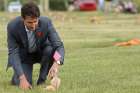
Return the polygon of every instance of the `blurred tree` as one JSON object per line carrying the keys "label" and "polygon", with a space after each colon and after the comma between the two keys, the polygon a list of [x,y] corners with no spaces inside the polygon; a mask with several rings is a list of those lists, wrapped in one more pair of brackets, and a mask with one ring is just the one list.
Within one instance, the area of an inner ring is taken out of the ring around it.
{"label": "blurred tree", "polygon": [[49,3],[48,4],[49,0],[40,0],[40,5],[43,12],[45,12],[49,10],[48,6],[50,5],[48,5]]}
{"label": "blurred tree", "polygon": [[53,10],[58,11],[56,10],[61,11],[66,11],[68,7],[68,0],[49,0],[49,6],[50,10]]}
{"label": "blurred tree", "polygon": [[0,0],[0,11],[8,10],[7,9],[7,5],[8,7],[9,2],[16,1],[22,2],[20,3],[22,4],[32,1],[30,2],[34,2],[38,4],[41,8],[43,12],[48,11],[48,8],[49,4],[48,6],[49,2],[48,4],[49,0]]}
{"label": "blurred tree", "polygon": [[18,0],[23,4],[29,2],[34,2],[38,4],[40,0]]}
{"label": "blurred tree", "polygon": [[133,1],[136,5],[139,13],[140,11],[140,0],[133,0]]}
{"label": "blurred tree", "polygon": [[4,0],[0,0],[0,11],[4,10]]}

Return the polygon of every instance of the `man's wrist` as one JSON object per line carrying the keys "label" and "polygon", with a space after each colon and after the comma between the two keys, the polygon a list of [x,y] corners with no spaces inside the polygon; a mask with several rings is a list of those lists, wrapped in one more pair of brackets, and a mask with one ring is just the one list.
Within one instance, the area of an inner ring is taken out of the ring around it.
{"label": "man's wrist", "polygon": [[61,65],[61,64],[59,60],[58,61],[54,61],[59,65]]}
{"label": "man's wrist", "polygon": [[22,74],[19,78],[19,80],[21,80],[26,79],[24,74]]}

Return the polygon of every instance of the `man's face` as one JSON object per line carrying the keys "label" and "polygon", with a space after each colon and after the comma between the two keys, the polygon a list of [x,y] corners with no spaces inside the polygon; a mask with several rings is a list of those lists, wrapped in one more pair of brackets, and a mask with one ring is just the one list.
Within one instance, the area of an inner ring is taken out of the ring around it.
{"label": "man's face", "polygon": [[25,16],[27,17],[23,18],[24,24],[27,28],[27,29],[31,31],[35,31],[36,27],[37,29],[38,23],[38,18],[37,17]]}

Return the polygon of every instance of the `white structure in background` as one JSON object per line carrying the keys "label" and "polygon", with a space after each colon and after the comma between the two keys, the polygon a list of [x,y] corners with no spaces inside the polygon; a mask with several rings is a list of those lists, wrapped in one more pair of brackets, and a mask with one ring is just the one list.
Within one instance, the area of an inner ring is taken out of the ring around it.
{"label": "white structure in background", "polygon": [[105,0],[98,0],[98,9],[102,11],[104,11],[105,5]]}
{"label": "white structure in background", "polygon": [[20,12],[21,10],[22,5],[20,5],[22,4],[18,1],[14,2],[10,2],[8,6],[8,11],[11,12]]}

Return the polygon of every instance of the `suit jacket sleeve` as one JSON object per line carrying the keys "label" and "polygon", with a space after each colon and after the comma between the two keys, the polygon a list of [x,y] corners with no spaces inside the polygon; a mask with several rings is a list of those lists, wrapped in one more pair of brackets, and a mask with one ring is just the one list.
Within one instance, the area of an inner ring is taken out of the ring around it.
{"label": "suit jacket sleeve", "polygon": [[60,38],[53,25],[50,19],[48,22],[48,29],[49,33],[48,34],[48,38],[52,45],[55,50],[55,53],[57,51],[60,55],[61,56],[60,59],[61,64],[65,63],[64,62],[64,53],[65,55],[64,47],[63,43]]}
{"label": "suit jacket sleeve", "polygon": [[16,31],[13,30],[13,28],[12,24],[8,24],[7,29],[8,33],[7,31],[7,35],[8,49],[8,53],[9,51],[8,56],[8,65],[11,65],[15,71],[18,75],[19,76],[23,74],[23,70],[21,66],[21,60],[19,54],[19,47],[17,41],[16,43],[16,39],[15,35]]}

